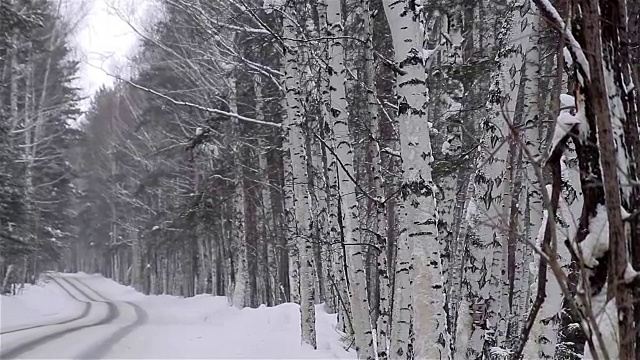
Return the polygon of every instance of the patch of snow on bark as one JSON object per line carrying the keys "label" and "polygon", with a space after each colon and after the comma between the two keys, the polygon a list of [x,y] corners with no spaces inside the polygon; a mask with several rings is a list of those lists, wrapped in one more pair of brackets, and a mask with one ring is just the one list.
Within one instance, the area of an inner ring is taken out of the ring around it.
{"label": "patch of snow on bark", "polygon": [[[537,249],[541,250],[541,245],[543,240],[547,222],[548,220],[548,214],[547,210],[543,210],[543,217],[540,228],[539,228],[537,237],[536,238],[536,243],[535,245]],[[532,260],[529,265],[529,269],[532,274],[537,275],[539,266],[540,257],[538,253],[534,251],[532,255]]]}
{"label": "patch of snow on bark", "polygon": [[550,153],[553,153],[556,147],[559,143],[575,125],[579,125],[579,129],[583,129],[582,119],[577,116],[573,115],[571,110],[576,108],[575,98],[573,96],[566,94],[561,94],[560,97],[561,109],[556,121],[556,125],[554,131]]}
{"label": "patch of snow on bark", "polygon": [[565,46],[563,49],[563,54],[564,60],[567,66],[569,66],[569,67],[573,65],[573,60],[570,52]]}
{"label": "patch of snow on bark", "polygon": [[627,157],[627,150],[623,146],[625,136],[623,122],[626,121],[626,115],[622,98],[624,89],[620,89],[615,82],[615,76],[605,61],[603,68],[606,89],[608,96],[608,101],[610,117],[614,139],[617,166],[618,180],[622,194],[627,199],[631,198],[632,187],[629,182],[629,160]]}
{"label": "patch of snow on bark", "polygon": [[474,198],[472,196],[468,204],[465,218],[467,222],[469,225],[473,225],[475,221],[477,214],[477,205]]}
{"label": "patch of snow on bark", "polygon": [[[537,249],[541,249],[542,243],[543,241],[548,219],[548,214],[547,210],[543,210],[543,218],[539,228],[537,236],[535,245]],[[533,252],[532,260],[529,265],[529,269],[532,274],[537,275],[539,264],[540,257],[537,252]],[[549,184],[545,186],[546,193],[550,195],[552,191],[552,186]]]}
{"label": "patch of snow on bark", "polygon": [[623,207],[620,208],[621,216],[622,220],[624,221],[628,220],[631,216],[631,214],[627,212],[625,208]]}
{"label": "patch of snow on bark", "polygon": [[435,49],[423,49],[422,55],[424,64],[426,66],[428,62],[431,58],[434,53],[438,50],[437,46]]}
{"label": "patch of snow on bark", "polygon": [[451,146],[451,145],[448,141],[444,141],[442,145],[441,150],[444,155],[450,155],[452,154],[449,150]]}
{"label": "patch of snow on bark", "polygon": [[552,153],[563,138],[570,132],[574,125],[580,124],[580,120],[574,116],[567,110],[562,110],[557,118],[551,145],[550,153]]}
{"label": "patch of snow on bark", "polygon": [[584,103],[584,98],[578,103],[578,107],[577,112],[575,115],[579,122],[578,131],[579,129],[579,140],[584,143],[588,137],[590,130],[589,124],[585,114],[586,114],[586,111]]}
{"label": "patch of snow on bark", "polygon": [[624,282],[628,284],[632,282],[638,276],[638,272],[634,269],[630,263],[627,263],[624,274]]}
{"label": "patch of snow on bark", "polygon": [[580,250],[581,250],[585,265],[589,267],[594,267],[598,265],[597,257],[598,258],[602,257],[609,247],[609,227],[606,207],[603,205],[598,205],[595,216],[589,220],[589,232],[584,241],[579,244]]}
{"label": "patch of snow on bark", "polygon": [[561,107],[563,108],[570,107],[574,107],[574,109],[576,105],[575,100],[576,99],[572,96],[567,94],[561,94],[560,97]]}

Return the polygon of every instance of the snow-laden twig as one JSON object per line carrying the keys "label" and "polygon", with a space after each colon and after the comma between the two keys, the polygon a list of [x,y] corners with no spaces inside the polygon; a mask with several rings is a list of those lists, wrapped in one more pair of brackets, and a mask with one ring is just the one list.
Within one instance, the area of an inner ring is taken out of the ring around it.
{"label": "snow-laden twig", "polygon": [[539,7],[541,12],[557,29],[563,36],[566,39],[569,46],[569,50],[575,58],[576,62],[584,74],[587,80],[590,80],[590,70],[588,61],[580,44],[571,32],[570,28],[567,26],[555,7],[551,3],[549,0],[534,0],[534,3]]}
{"label": "snow-laden twig", "polygon": [[395,150],[389,147],[385,147],[380,150],[381,153],[386,153],[392,156],[397,157],[401,157],[400,151]]}
{"label": "snow-laden twig", "polygon": [[[583,142],[587,137],[589,130],[589,126],[584,113],[584,109],[576,104],[576,100],[573,96],[566,94],[560,94],[560,100],[561,104],[560,113],[557,118],[553,136],[549,153],[549,159],[555,156],[559,156],[558,151],[562,151],[557,147],[561,144],[564,144],[566,138],[573,132],[577,133],[578,139]],[[572,113],[577,110],[575,115]]]}

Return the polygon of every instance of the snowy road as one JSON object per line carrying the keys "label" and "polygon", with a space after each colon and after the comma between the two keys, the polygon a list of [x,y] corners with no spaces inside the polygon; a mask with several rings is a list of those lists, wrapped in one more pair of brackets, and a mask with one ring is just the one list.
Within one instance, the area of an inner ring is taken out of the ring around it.
{"label": "snowy road", "polygon": [[316,325],[318,333],[318,350],[300,344],[300,310],[298,305],[289,303],[271,307],[237,309],[229,306],[226,298],[203,294],[190,298],[162,295],[145,295],[98,275],[78,274],[55,274],[51,273],[46,283],[27,287],[22,295],[14,296],[2,296],[0,304],[0,358],[5,359],[52,359],[314,359],[355,359],[355,352],[345,350],[340,338],[342,334],[335,330],[337,316],[327,313],[322,305],[316,306]]}
{"label": "snowy road", "polygon": [[131,302],[112,301],[77,278],[57,275],[53,275],[49,277],[53,283],[61,288],[69,297],[78,302],[84,303],[83,309],[80,313],[55,322],[47,322],[3,330],[0,334],[1,347],[0,358],[4,359],[25,358],[35,358],[96,359],[104,357],[114,345],[136,328],[144,323],[148,317],[145,311],[139,306]]}

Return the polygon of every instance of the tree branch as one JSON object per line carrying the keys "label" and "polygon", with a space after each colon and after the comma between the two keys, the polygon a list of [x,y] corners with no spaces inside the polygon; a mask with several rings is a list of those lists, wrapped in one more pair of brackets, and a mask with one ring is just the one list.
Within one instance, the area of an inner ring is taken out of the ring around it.
{"label": "tree branch", "polygon": [[171,97],[152,89],[148,88],[116,75],[111,74],[100,67],[99,69],[103,71],[109,76],[126,83],[138,89],[152,94],[162,98],[176,105],[190,107],[198,109],[207,112],[224,116],[235,118],[239,120],[251,123],[276,127],[281,129],[282,125],[278,123],[268,122],[246,117],[238,114],[225,111],[196,104],[189,102],[177,100]]}

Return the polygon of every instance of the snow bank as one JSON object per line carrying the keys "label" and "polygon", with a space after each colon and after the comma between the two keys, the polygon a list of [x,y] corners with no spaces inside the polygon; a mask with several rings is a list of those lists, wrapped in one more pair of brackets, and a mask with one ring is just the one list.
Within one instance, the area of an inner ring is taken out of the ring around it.
{"label": "snow bank", "polygon": [[40,281],[37,285],[26,284],[24,289],[19,295],[13,296],[0,296],[0,329],[4,331],[36,325],[61,321],[74,317],[82,313],[84,306],[82,302],[77,301],[71,297],[57,284],[50,280]]}

